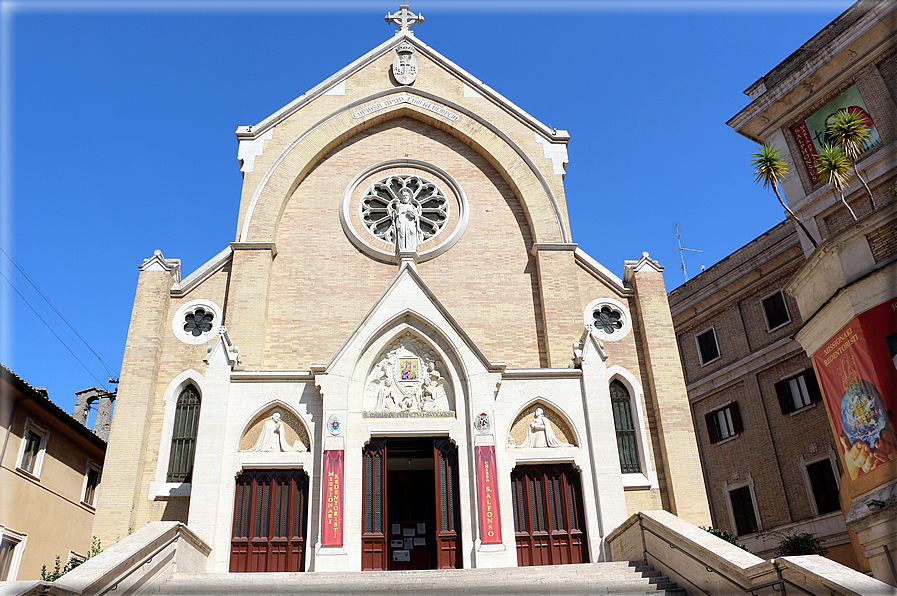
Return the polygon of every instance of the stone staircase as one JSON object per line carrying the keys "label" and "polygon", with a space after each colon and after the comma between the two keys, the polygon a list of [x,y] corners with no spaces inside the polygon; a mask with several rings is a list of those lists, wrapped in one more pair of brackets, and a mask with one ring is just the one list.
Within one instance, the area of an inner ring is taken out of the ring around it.
{"label": "stone staircase", "polygon": [[511,568],[450,570],[325,573],[271,573],[177,574],[156,590],[155,594],[175,596],[188,595],[230,596],[235,595],[268,596],[291,594],[314,596],[386,595],[475,596],[551,595],[578,596],[609,594],[619,595],[685,596],[686,592],[643,561]]}

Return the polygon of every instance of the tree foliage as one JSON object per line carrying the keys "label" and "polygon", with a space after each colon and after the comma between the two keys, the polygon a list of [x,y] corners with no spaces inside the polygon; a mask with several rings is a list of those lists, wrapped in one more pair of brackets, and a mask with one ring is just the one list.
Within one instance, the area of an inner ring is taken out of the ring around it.
{"label": "tree foliage", "polygon": [[817,157],[817,172],[824,177],[838,195],[841,201],[848,210],[855,221],[857,217],[845,199],[844,192],[848,185],[851,177],[851,167],[849,159],[839,146],[827,143],[820,148]]}
{"label": "tree foliage", "polygon": [[710,527],[700,527],[704,530],[723,540],[741,548],[746,551],[748,549],[737,541],[737,536],[728,530]]}
{"label": "tree foliage", "polygon": [[840,147],[852,167],[854,172],[865,188],[872,204],[872,208],[875,208],[873,195],[866,182],[860,175],[855,163],[864,151],[866,144],[871,137],[871,124],[867,116],[858,109],[851,110],[846,108],[837,112],[835,116],[828,124],[828,133],[834,144]]}
{"label": "tree foliage", "polygon": [[56,554],[54,569],[48,572],[46,564],[41,567],[41,579],[44,581],[55,581],[68,572],[74,569],[89,559],[102,552],[100,540],[93,535],[91,547],[84,561],[73,556],[69,560],[65,565],[62,565],[60,556]]}
{"label": "tree foliage", "polygon": [[764,187],[771,187],[778,200],[787,213],[800,227],[811,242],[814,248],[819,245],[801,221],[785,203],[782,198],[778,187],[779,183],[786,179],[788,172],[788,168],[780,149],[767,143],[757,147],[757,152],[750,154],[754,158],[751,164],[754,170],[756,184],[762,183]]}
{"label": "tree foliage", "polygon": [[829,552],[813,534],[806,532],[798,532],[798,533],[783,535],[782,539],[775,552],[776,557],[788,556],[807,555],[817,554],[818,555],[825,555]]}

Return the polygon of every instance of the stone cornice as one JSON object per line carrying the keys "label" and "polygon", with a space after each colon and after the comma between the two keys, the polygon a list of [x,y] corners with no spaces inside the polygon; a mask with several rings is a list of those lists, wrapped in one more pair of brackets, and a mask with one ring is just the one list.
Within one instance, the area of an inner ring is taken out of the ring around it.
{"label": "stone cornice", "polygon": [[215,273],[221,270],[225,265],[231,261],[233,250],[229,245],[214,257],[201,266],[195,271],[171,288],[170,293],[171,297],[176,298],[184,297],[191,291],[208,279]]}
{"label": "stone cornice", "polygon": [[805,354],[801,345],[796,341],[790,338],[784,338],[730,365],[686,386],[689,398],[689,402],[693,404],[726,387],[742,380],[745,376],[774,365],[780,361],[798,354]]}
{"label": "stone cornice", "polygon": [[574,254],[576,262],[594,277],[605,283],[607,286],[621,297],[630,297],[634,295],[634,290],[596,260],[581,249],[577,247]]}

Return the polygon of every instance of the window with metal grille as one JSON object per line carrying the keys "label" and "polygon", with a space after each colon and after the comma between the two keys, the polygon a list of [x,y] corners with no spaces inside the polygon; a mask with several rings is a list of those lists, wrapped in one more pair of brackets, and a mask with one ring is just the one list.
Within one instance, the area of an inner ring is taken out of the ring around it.
{"label": "window with metal grille", "polygon": [[632,413],[631,397],[625,386],[621,382],[614,380],[610,386],[610,391],[618,451],[622,473],[637,473],[641,472],[636,436]]}
{"label": "window with metal grille", "polygon": [[194,386],[188,385],[181,393],[177,401],[167,477],[167,482],[176,483],[186,483],[191,482],[194,463],[195,447],[200,409],[200,395]]}
{"label": "window with metal grille", "polygon": [[717,359],[720,355],[714,329],[712,328],[696,336],[696,338],[701,366]]}
{"label": "window with metal grille", "polygon": [[731,504],[733,516],[735,520],[737,536],[740,536],[757,532],[759,528],[749,486],[743,486],[743,487],[729,491],[728,495]]}
{"label": "window with metal grille", "polygon": [[839,498],[839,488],[829,459],[824,459],[818,462],[810,464],[806,466],[807,474],[809,477],[815,502],[817,507],[818,514],[821,515],[842,509],[841,508]]}
{"label": "window with metal grille", "polygon": [[767,329],[771,331],[791,321],[782,291],[779,291],[774,294],[762,300],[762,304],[767,323]]}

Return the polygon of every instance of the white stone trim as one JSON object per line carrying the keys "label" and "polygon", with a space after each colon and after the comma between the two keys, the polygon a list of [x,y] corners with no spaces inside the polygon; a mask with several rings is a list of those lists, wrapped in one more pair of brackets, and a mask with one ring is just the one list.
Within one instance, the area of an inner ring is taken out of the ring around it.
{"label": "white stone trim", "polygon": [[[236,443],[233,447],[233,452],[239,459],[241,470],[262,467],[305,469],[306,462],[311,456],[315,448],[312,431],[312,427],[302,414],[294,407],[289,404],[289,400],[298,401],[295,396],[281,391],[274,391],[265,396],[270,399],[245,417],[237,437]],[[307,452],[295,452],[271,453],[240,451],[240,444],[251,424],[258,416],[273,408],[278,408],[285,411],[289,411],[303,426],[309,441]]]}
{"label": "white stone trim", "polygon": [[[725,497],[731,529],[732,533],[737,535],[740,540],[744,536],[753,536],[763,531],[763,524],[756,498],[754,483],[751,473],[747,473],[744,480],[730,485],[727,481],[723,481],[722,486]],[[754,514],[757,525],[757,532],[743,535],[738,535],[735,518],[730,496],[730,492],[744,487],[748,486],[752,505],[754,509]]]}
{"label": "white stone trim", "polygon": [[343,192],[339,209],[340,222],[344,232],[353,245],[367,255],[380,261],[394,263],[396,258],[395,250],[386,250],[372,243],[375,239],[369,234],[363,235],[358,233],[353,224],[353,217],[350,211],[350,204],[359,184],[366,178],[379,172],[389,169],[406,167],[422,170],[431,174],[446,182],[458,200],[459,208],[459,219],[453,230],[438,244],[419,254],[419,262],[426,261],[442,254],[454,246],[466,229],[469,218],[469,208],[466,196],[462,188],[452,176],[439,167],[424,161],[406,158],[389,160],[370,166],[357,174]]}
{"label": "white stone trim", "polygon": [[170,291],[171,297],[176,298],[182,297],[208,279],[222,268],[232,259],[233,249],[230,245],[224,249],[188,276],[181,281],[173,285]]}
{"label": "white stone trim", "polygon": [[273,135],[273,128],[268,130],[261,135],[251,139],[238,139],[238,153],[237,157],[241,164],[241,172],[245,173],[249,173],[253,171],[255,158],[259,156],[263,155],[265,142],[272,139]]}
{"label": "white stone trim", "polygon": [[820,455],[810,459],[805,459],[802,453],[798,459],[798,464],[805,486],[813,517],[816,517],[820,515],[811,482],[806,467],[824,460],[829,460],[838,489],[840,490],[840,477],[837,466],[835,453],[831,445],[826,445],[826,453]]}
{"label": "white stone trim", "polygon": [[[721,359],[722,355],[717,334],[716,334],[714,325],[711,325],[699,331],[695,332],[693,336],[699,361],[701,367]],[[717,352],[717,356],[711,359],[704,361],[699,342],[698,337],[708,332],[708,331],[712,332]]]}
{"label": "white stone trim", "polygon": [[[618,341],[626,337],[632,329],[632,319],[627,306],[615,299],[611,298],[598,298],[590,302],[584,310],[583,317],[584,325],[594,337],[600,341]],[[593,313],[606,306],[611,308],[620,312],[622,327],[616,332],[612,334],[608,334],[603,331],[596,328],[594,322]]]}
{"label": "white stone trim", "polygon": [[[96,507],[97,496],[102,479],[102,464],[95,462],[90,458],[88,458],[85,467],[84,478],[82,483],[81,496],[81,503],[93,509]],[[92,500],[89,502],[85,500],[89,473],[92,470],[96,470],[98,473],[97,485]]]}
{"label": "white stone trim", "polygon": [[323,95],[336,96],[344,96],[346,93],[346,81],[345,79],[334,85],[321,94]]}
{"label": "white stone trim", "polygon": [[[213,302],[206,299],[196,299],[183,304],[176,312],[172,320],[172,330],[175,336],[182,342],[189,345],[197,345],[210,342],[216,337],[222,322],[222,310]],[[210,330],[198,336],[194,336],[184,331],[185,318],[187,314],[192,313],[201,308],[215,315],[212,321]]]}
{"label": "white stone trim", "polygon": [[[539,402],[545,403],[556,415],[563,419],[572,433],[575,444],[568,447],[540,448],[525,449],[517,447],[509,451],[525,453],[526,451],[551,452],[573,448],[578,450],[583,447],[582,440],[573,420],[562,407],[555,402],[541,395],[535,395],[525,401],[523,405],[518,407],[511,417],[509,417],[505,436],[510,436],[511,428],[522,412],[536,403]],[[549,458],[545,461],[553,461],[557,458]],[[540,457],[540,461],[546,459]],[[520,460],[523,458],[516,458]]]}
{"label": "white stone trim", "polygon": [[574,252],[576,262],[592,275],[603,282],[613,291],[621,297],[626,297],[634,295],[632,288],[625,285],[621,279],[579,247],[577,246]]}
{"label": "white stone trim", "polygon": [[[763,313],[764,319],[766,323],[766,330],[768,334],[779,329],[792,322],[792,317],[785,298],[784,288],[779,288],[779,289],[771,292],[759,299],[761,310]],[[771,327],[763,302],[778,293],[782,295],[782,296],[787,316],[787,320],[776,327]]]}
{"label": "white stone trim", "polygon": [[189,497],[191,492],[191,483],[167,483],[167,479],[175,414],[178,398],[185,387],[190,383],[195,386],[200,395],[200,415],[202,417],[203,375],[195,370],[191,369],[181,373],[170,382],[164,393],[163,400],[165,404],[157,462],[155,479],[150,481],[148,500],[154,500],[167,497]]}
{"label": "white stone trim", "polygon": [[[18,455],[16,461],[16,469],[20,472],[39,481],[41,473],[47,445],[50,434],[49,430],[41,426],[29,417],[26,417],[26,421],[24,427]],[[23,468],[23,460],[29,431],[41,437],[38,454],[35,459],[32,471],[28,471]]]}
{"label": "white stone trim", "polygon": [[648,439],[647,423],[643,408],[644,394],[642,387],[636,376],[626,369],[618,365],[613,365],[607,368],[608,388],[612,381],[617,380],[621,382],[630,393],[630,402],[633,409],[633,417],[638,443],[640,464],[642,472],[638,473],[621,474],[623,482],[624,490],[643,490],[659,488],[657,473],[653,467]]}
{"label": "white stone trim", "polygon": [[542,145],[543,153],[544,158],[551,160],[554,174],[560,175],[564,175],[566,171],[566,166],[569,161],[566,142],[558,143],[551,142],[538,132],[534,132],[535,140]]}
{"label": "white stone trim", "polygon": [[4,526],[0,525],[0,542],[5,541],[13,543],[12,555],[6,580],[11,582],[16,580],[22,558],[26,545],[27,539],[27,535],[16,532]]}
{"label": "white stone trim", "polygon": [[462,88],[463,97],[468,98],[473,98],[482,99],[483,97],[478,91],[470,86],[466,82],[462,82],[463,90]]}

